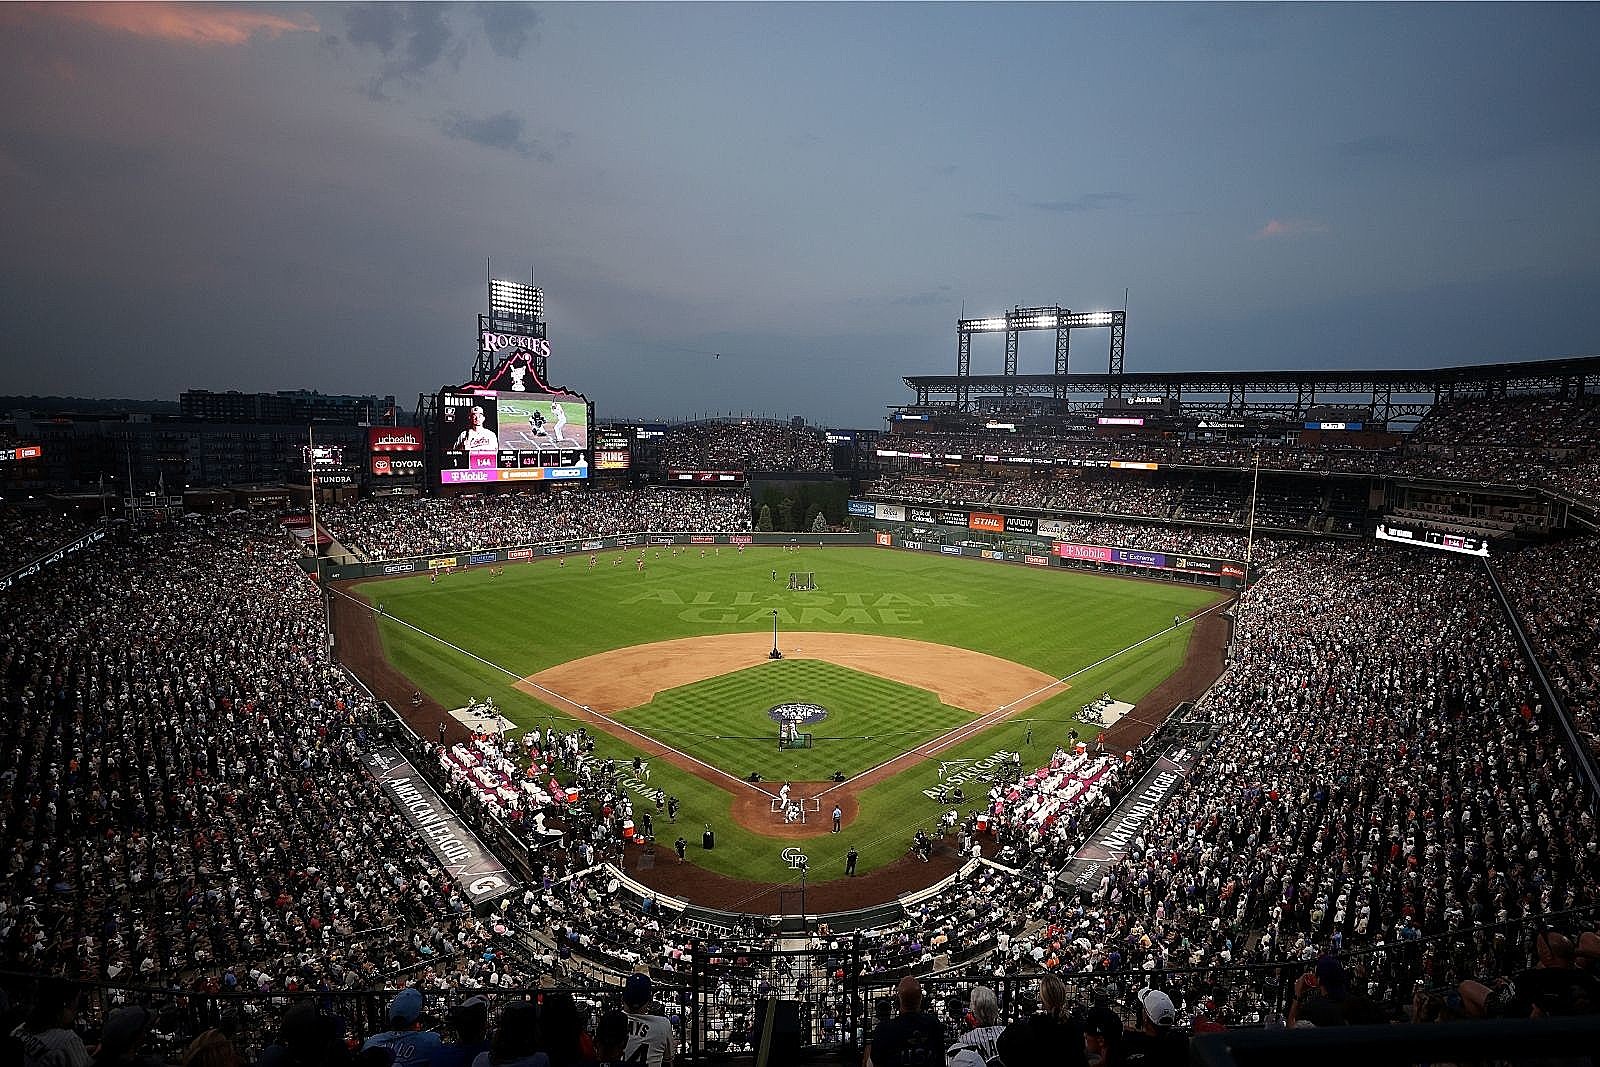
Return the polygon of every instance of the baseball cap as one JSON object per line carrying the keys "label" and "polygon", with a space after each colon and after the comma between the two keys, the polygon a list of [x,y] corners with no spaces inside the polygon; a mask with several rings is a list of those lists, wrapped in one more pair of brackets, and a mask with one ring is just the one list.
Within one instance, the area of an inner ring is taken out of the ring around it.
{"label": "baseball cap", "polygon": [[623,994],[624,1003],[635,1005],[643,1005],[650,1002],[652,995],[652,985],[650,977],[646,974],[636,972],[629,975],[625,983]]}
{"label": "baseball cap", "polygon": [[1172,1026],[1176,1020],[1176,1010],[1169,996],[1162,991],[1149,989],[1139,991],[1139,1001],[1146,1017],[1157,1026]]}
{"label": "baseball cap", "polygon": [[110,1014],[102,1030],[101,1041],[105,1048],[126,1051],[132,1049],[148,1027],[152,1016],[144,1006],[132,1005],[119,1008]]}
{"label": "baseball cap", "polygon": [[389,1016],[392,1022],[412,1023],[420,1016],[423,1004],[422,994],[414,988],[407,988],[399,992],[390,1003]]}

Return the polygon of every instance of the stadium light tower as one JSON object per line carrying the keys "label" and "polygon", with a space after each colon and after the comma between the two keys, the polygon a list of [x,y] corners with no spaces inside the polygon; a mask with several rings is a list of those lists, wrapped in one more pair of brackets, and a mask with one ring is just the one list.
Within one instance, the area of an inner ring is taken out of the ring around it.
{"label": "stadium light tower", "polygon": [[779,612],[775,609],[771,611],[773,622],[773,646],[768,658],[774,660],[778,660],[782,658],[782,654],[778,646],[778,626]]}

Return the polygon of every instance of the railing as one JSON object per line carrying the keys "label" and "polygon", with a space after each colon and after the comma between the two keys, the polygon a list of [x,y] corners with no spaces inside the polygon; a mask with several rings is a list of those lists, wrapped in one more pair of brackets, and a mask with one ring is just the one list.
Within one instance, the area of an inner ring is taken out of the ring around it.
{"label": "railing", "polygon": [[[711,938],[692,943],[681,956],[652,968],[657,1010],[671,1018],[688,1061],[752,1052],[762,1006],[776,1000],[797,1029],[784,1038],[812,1051],[858,1050],[904,975],[918,972],[928,1007],[956,1028],[971,991],[978,984],[995,989],[1004,1021],[1020,1020],[1034,1011],[1039,967],[992,959],[929,974],[926,964],[881,969],[873,962],[877,944],[859,935],[810,939],[801,948],[757,950]],[[1072,1007],[1106,1005],[1131,1023],[1136,1019],[1138,990],[1160,988],[1172,998],[1185,1025],[1205,1003],[1211,1015],[1233,1028],[1265,1029],[1266,1035],[1196,1039],[1194,1053],[1203,1063],[1266,1063],[1271,1054],[1290,1055],[1273,1029],[1283,1025],[1295,980],[1313,964],[1299,959],[1242,965],[1092,973],[1061,973]],[[214,981],[207,988],[188,990],[87,982],[79,1027],[91,1041],[111,1010],[124,1004],[143,1004],[155,1016],[148,1052],[175,1060],[196,1036],[212,1027],[224,1029],[249,1060],[272,1040],[286,1011],[305,1000],[343,1021],[350,1035],[363,1037],[388,1028],[386,1012],[394,990],[284,992],[218,991]],[[1448,991],[1463,978],[1491,979],[1527,967],[1538,931],[1551,926],[1575,932],[1600,926],[1600,905],[1341,953],[1353,989],[1391,1017],[1399,1017],[1417,992]],[[621,975],[569,973],[553,986],[525,989],[424,989],[423,1027],[445,1032],[450,1007],[473,995],[483,995],[495,1009],[511,999],[569,993],[591,1022],[601,1011],[619,1006]],[[1468,1035],[1499,1033],[1488,1024],[1461,1029],[1416,1027],[1345,1031],[1376,1063],[1459,1058],[1439,1051]],[[15,1005],[28,1005],[42,980],[37,975],[0,971],[0,984]],[[1416,1056],[1414,1041],[1444,1041],[1431,1056]],[[1565,1040],[1559,1023],[1546,1023],[1540,1039]],[[238,969],[241,985],[249,984],[248,970]],[[303,981],[334,980],[309,974]]]}

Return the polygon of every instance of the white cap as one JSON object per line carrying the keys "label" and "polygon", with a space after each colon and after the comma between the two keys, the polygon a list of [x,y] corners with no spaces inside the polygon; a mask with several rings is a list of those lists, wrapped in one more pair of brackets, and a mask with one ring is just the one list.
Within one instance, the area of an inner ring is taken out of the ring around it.
{"label": "white cap", "polygon": [[1139,992],[1139,1001],[1146,1017],[1157,1026],[1172,1026],[1176,1021],[1176,1011],[1173,1003],[1168,995],[1158,990],[1144,989]]}

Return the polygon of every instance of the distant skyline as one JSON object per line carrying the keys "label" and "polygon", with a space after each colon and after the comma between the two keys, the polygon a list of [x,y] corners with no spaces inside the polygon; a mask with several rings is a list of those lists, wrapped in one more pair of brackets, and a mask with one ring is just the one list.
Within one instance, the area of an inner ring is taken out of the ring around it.
{"label": "distant skyline", "polygon": [[[590,396],[603,420],[749,411],[867,427],[913,397],[902,376],[955,372],[955,319],[1056,302],[1083,311],[1128,306],[1128,370],[1424,367],[1600,353],[1600,68],[1591,55],[1600,27],[1596,5],[513,5],[152,4],[0,5],[0,392],[169,399],[188,388],[395,394],[404,405],[470,371],[487,257],[500,277],[536,276],[546,295],[552,381]],[[1104,370],[1104,331],[1074,335],[1073,370]],[[1051,335],[1023,334],[1021,371],[1051,369]],[[999,372],[1004,344],[998,334],[974,342],[974,373]]]}

